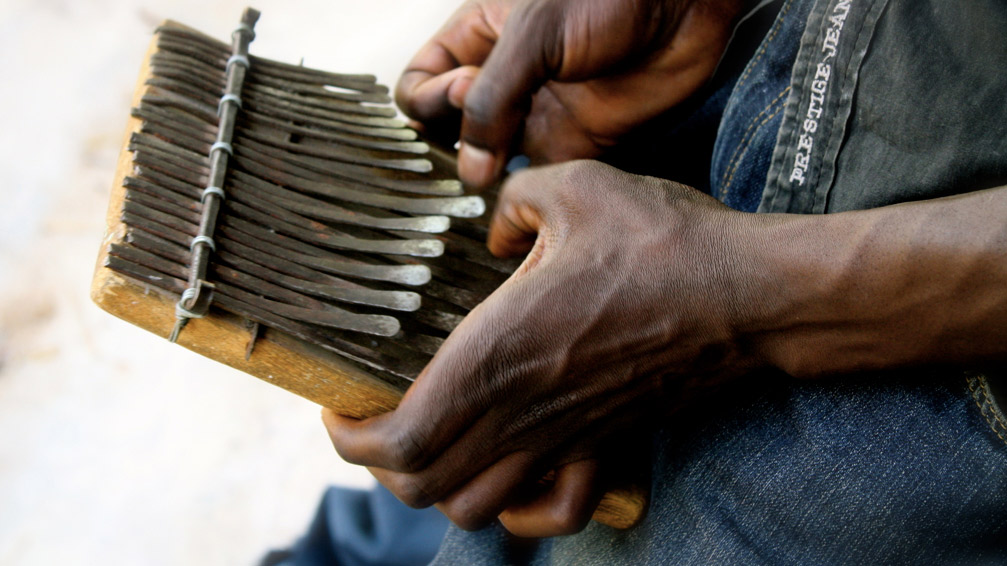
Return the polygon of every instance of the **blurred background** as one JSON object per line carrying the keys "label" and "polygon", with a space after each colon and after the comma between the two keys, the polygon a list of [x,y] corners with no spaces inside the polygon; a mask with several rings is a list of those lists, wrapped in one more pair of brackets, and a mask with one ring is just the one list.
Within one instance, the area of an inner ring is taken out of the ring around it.
{"label": "blurred background", "polygon": [[[107,200],[138,70],[155,26],[169,17],[226,41],[246,4],[235,0],[0,0],[0,565],[103,564],[253,564],[270,548],[285,547],[304,531],[326,484],[366,487],[373,483],[366,471],[342,463],[334,453],[320,421],[318,407],[291,394],[175,346],[102,312],[89,301],[89,284],[103,231]],[[346,73],[371,73],[390,86],[416,50],[448,17],[461,0],[343,0],[291,2],[260,0],[253,5],[263,12],[251,50],[255,55]]]}

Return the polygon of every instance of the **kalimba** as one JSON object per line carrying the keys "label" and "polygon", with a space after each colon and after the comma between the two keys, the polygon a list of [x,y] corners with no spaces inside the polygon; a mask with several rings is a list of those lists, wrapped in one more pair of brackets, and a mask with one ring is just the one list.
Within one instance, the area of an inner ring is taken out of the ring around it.
{"label": "kalimba", "polygon": [[[453,155],[430,146],[397,117],[387,90],[373,76],[336,74],[254,57],[247,51],[259,13],[248,8],[228,45],[175,22],[165,22],[156,32],[142,68],[112,190],[105,233],[92,286],[92,298],[102,309],[196,352],[246,372],[350,417],[363,418],[391,410],[452,329],[515,270],[517,263],[493,257],[486,249],[485,199],[465,194],[454,175]],[[607,492],[593,518],[620,529],[630,527],[642,517],[647,497],[642,489],[628,486]]]}

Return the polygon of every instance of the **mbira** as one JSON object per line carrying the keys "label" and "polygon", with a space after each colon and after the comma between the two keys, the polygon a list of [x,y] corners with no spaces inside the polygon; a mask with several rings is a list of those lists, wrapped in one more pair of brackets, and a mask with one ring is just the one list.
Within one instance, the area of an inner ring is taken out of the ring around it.
{"label": "mbira", "polygon": [[[487,229],[484,198],[464,194],[450,153],[431,147],[395,115],[387,89],[370,76],[331,73],[254,57],[247,52],[259,14],[249,8],[228,45],[170,20],[159,26],[143,63],[112,190],[105,233],[92,286],[92,299],[104,310],[194,351],[265,380],[350,417],[366,418],[392,409],[453,328],[516,269],[516,262],[493,257],[484,246]],[[611,489],[594,513],[595,520],[620,528],[632,526],[642,516],[647,496],[640,487]]]}

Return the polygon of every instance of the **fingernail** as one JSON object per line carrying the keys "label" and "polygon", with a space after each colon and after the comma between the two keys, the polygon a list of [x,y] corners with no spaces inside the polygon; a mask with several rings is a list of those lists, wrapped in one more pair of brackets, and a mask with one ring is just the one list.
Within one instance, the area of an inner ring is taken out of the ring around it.
{"label": "fingernail", "polygon": [[495,159],[489,151],[462,142],[459,149],[458,160],[458,175],[463,182],[478,187],[484,187],[492,183],[496,175]]}

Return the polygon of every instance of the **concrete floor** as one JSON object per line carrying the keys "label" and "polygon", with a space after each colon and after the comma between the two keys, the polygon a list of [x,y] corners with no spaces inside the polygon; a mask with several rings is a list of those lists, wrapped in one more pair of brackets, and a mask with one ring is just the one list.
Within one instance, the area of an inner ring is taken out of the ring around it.
{"label": "concrete floor", "polygon": [[[103,228],[108,193],[137,71],[155,25],[169,17],[224,39],[229,36],[245,4],[233,1],[155,0],[0,0],[0,237],[0,565],[101,564],[251,564],[269,548],[287,545],[304,529],[325,485],[371,486],[370,475],[337,459],[311,403],[161,340],[99,311],[88,299],[89,283]],[[263,0],[255,4],[263,13],[252,52],[264,56],[342,72],[369,72],[390,85],[417,47],[454,11],[456,0],[283,1]]]}

